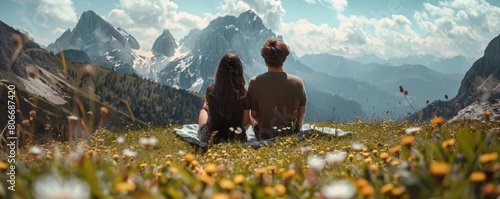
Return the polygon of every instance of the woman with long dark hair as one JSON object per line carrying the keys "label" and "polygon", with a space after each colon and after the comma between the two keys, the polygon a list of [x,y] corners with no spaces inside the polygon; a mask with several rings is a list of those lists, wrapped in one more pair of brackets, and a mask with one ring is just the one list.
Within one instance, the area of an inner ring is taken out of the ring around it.
{"label": "woman with long dark hair", "polygon": [[215,76],[215,83],[209,86],[206,91],[205,103],[204,108],[200,111],[199,122],[199,137],[201,141],[206,142],[213,136],[214,143],[235,140],[243,142],[247,141],[245,130],[249,123],[249,114],[250,104],[247,97],[247,91],[245,87],[246,83],[243,74],[243,65],[238,55],[233,52],[228,52],[221,60],[218,66]]}

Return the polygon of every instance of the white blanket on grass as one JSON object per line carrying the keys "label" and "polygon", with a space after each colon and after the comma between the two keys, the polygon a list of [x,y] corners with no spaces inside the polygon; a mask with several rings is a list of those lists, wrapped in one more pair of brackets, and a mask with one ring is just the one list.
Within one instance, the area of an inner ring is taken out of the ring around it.
{"label": "white blanket on grass", "polygon": [[[185,124],[179,129],[174,129],[175,133],[185,141],[204,147],[208,144],[201,141],[198,136],[198,124]],[[303,132],[309,132],[314,129],[317,132],[336,136],[337,137],[342,137],[347,136],[353,133],[350,131],[344,131],[340,129],[336,128],[322,127],[317,127],[314,125],[304,124],[301,128],[299,135]],[[249,145],[255,148],[261,144],[265,143],[270,144],[274,143],[274,139],[264,140],[259,141],[255,138],[255,134],[251,126],[246,130],[247,139],[247,143],[244,145]],[[309,134],[305,133],[306,137]]]}

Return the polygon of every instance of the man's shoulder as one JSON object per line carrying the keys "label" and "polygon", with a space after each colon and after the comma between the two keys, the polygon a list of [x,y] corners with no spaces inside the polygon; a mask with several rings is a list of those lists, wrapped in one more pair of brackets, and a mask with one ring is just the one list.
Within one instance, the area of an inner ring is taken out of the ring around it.
{"label": "man's shoulder", "polygon": [[268,78],[268,75],[265,73],[261,73],[263,74],[259,74],[255,76],[253,76],[250,80],[250,82],[253,82]]}
{"label": "man's shoulder", "polygon": [[303,82],[302,78],[298,77],[298,76],[287,73],[287,78],[289,81],[298,83],[303,84]]}

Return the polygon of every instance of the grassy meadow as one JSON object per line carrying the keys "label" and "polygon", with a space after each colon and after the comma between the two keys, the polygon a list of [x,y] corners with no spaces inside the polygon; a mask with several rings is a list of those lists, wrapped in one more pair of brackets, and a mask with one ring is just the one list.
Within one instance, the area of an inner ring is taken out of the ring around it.
{"label": "grassy meadow", "polygon": [[[15,192],[9,191],[4,174],[1,180],[0,198],[174,198],[497,198],[500,194],[500,163],[498,156],[500,149],[500,123],[474,121],[445,123],[441,117],[422,123],[398,123],[389,121],[377,123],[315,124],[320,127],[331,127],[354,132],[348,137],[339,138],[319,133],[300,141],[295,137],[279,137],[273,145],[266,145],[256,149],[245,147],[240,143],[225,143],[212,145],[203,151],[178,138],[173,131],[176,126],[160,129],[136,130],[123,133],[100,131],[87,140],[74,141],[62,143],[54,141],[34,146],[28,145],[21,147],[17,156]],[[0,169],[7,170],[10,164],[4,160],[0,162]]]}

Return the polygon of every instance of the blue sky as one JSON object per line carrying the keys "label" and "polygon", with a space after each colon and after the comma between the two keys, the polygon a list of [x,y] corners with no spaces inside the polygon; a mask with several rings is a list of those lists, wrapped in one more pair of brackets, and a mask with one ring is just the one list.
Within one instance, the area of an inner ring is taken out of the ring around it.
{"label": "blue sky", "polygon": [[494,0],[426,0],[422,1],[406,0],[291,0],[284,1],[272,0],[114,0],[107,1],[99,0],[3,0],[0,10],[0,20],[12,26],[27,31],[36,42],[46,45],[55,41],[65,29],[74,29],[81,13],[87,10],[92,10],[117,27],[123,28],[139,40],[142,48],[146,51],[150,49],[154,41],[164,29],[169,29],[178,41],[193,28],[203,29],[212,20],[219,16],[230,15],[237,15],[249,9],[254,10],[263,20],[266,26],[281,36],[299,56],[310,53],[327,53],[349,57],[355,57],[368,54],[373,54],[385,58],[398,57],[419,54],[431,54],[443,57],[450,57],[460,55],[472,58],[479,58],[489,41],[500,33],[500,1]]}

